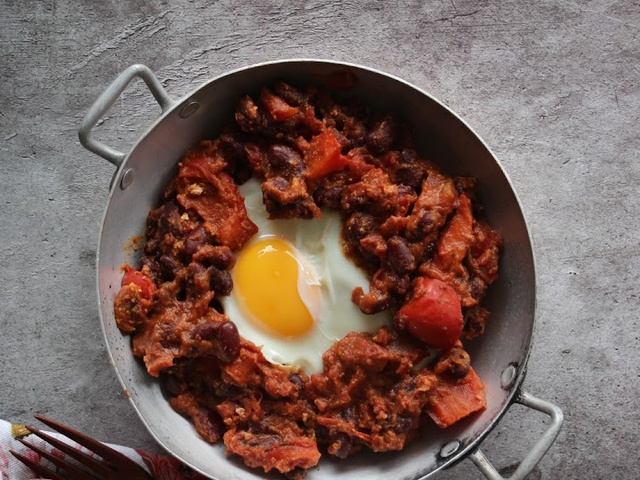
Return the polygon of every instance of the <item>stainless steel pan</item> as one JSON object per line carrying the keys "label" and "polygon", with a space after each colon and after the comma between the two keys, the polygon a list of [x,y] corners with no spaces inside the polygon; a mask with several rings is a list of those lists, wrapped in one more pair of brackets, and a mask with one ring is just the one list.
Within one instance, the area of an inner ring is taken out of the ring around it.
{"label": "stainless steel pan", "polygon": [[[287,60],[256,65],[224,74],[202,85],[180,100],[172,99],[151,71],[143,65],[133,65],[119,75],[88,111],[80,130],[80,141],[86,148],[116,165],[100,235],[97,264],[97,281],[102,327],[112,362],[133,406],[153,437],[170,453],[203,474],[215,479],[262,478],[261,472],[244,469],[240,463],[226,457],[222,446],[211,446],[199,438],[190,423],[171,409],[161,392],[159,384],[132,355],[129,337],[120,333],[114,322],[113,301],[121,282],[120,267],[126,262],[136,262],[130,249],[125,248],[132,237],[142,234],[147,215],[176,171],[176,164],[186,150],[203,138],[214,134],[231,116],[238,98],[278,79],[307,83],[325,82],[334,75],[349,72],[356,80],[354,88],[338,94],[360,97],[377,108],[396,112],[413,124],[421,153],[438,161],[447,172],[470,174],[478,178],[489,222],[504,235],[505,244],[499,281],[491,287],[487,305],[493,314],[485,335],[468,345],[473,366],[486,384],[488,407],[485,412],[445,430],[432,429],[401,453],[372,456],[365,454],[341,462],[323,459],[318,468],[309,472],[309,479],[422,479],[466,457],[470,458],[488,479],[502,478],[480,450],[479,444],[513,403],[518,403],[547,414],[551,419],[548,429],[524,458],[510,479],[524,479],[553,443],[562,425],[563,415],[558,407],[521,390],[533,333],[536,290],[534,260],[530,237],[519,202],[507,176],[490,150],[472,129],[452,111],[425,92],[396,77],[357,65],[317,60]],[[143,79],[161,107],[162,114],[126,155],[92,138],[92,130],[135,77]]]}

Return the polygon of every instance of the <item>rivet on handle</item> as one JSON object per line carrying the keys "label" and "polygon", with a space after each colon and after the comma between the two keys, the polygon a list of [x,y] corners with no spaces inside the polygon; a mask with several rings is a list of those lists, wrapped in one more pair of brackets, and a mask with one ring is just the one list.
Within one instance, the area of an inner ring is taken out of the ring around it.
{"label": "rivet on handle", "polygon": [[199,108],[199,103],[194,101],[191,101],[185,105],[181,110],[179,114],[180,117],[185,119],[193,115]]}
{"label": "rivet on handle", "polygon": [[509,388],[513,383],[516,377],[517,371],[515,365],[511,364],[506,367],[503,371],[501,375],[501,386],[505,389]]}
{"label": "rivet on handle", "polygon": [[[563,414],[561,409],[552,403],[545,401],[525,392],[520,390],[514,402],[548,415],[550,419],[550,423],[547,429],[525,456],[519,463],[515,471],[506,479],[499,473],[479,448],[468,456],[488,480],[525,480],[551,446],[557,437],[561,428],[563,421]],[[503,373],[502,377],[508,380],[511,375],[515,379],[516,365],[510,365]]]}
{"label": "rivet on handle", "polygon": [[120,189],[124,190],[129,187],[132,183],[134,179],[134,173],[133,169],[130,168],[125,171],[124,172],[121,178],[120,185]]}
{"label": "rivet on handle", "polygon": [[440,451],[440,456],[443,458],[447,458],[451,456],[457,452],[460,447],[461,443],[457,440],[453,440],[442,447]]}

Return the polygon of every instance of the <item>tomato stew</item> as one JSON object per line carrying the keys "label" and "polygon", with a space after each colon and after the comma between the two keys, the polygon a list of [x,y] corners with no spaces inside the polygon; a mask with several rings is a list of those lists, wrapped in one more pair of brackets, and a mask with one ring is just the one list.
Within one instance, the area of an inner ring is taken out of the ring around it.
{"label": "tomato stew", "polygon": [[[178,173],[147,220],[146,238],[138,268],[126,266],[122,286],[115,300],[115,317],[120,330],[132,335],[134,355],[143,359],[149,374],[159,378],[173,408],[192,420],[197,431],[208,443],[224,442],[228,452],[240,456],[247,466],[279,471],[288,478],[303,479],[306,470],[316,465],[322,453],[344,459],[366,448],[376,452],[400,450],[430,421],[442,428],[486,407],[483,384],[474,371],[462,341],[482,334],[490,313],[480,303],[489,285],[497,279],[501,236],[484,221],[474,178],[449,176],[413,149],[410,129],[392,115],[372,112],[359,103],[339,103],[321,88],[298,88],[280,81],[238,101],[234,121],[215,139],[205,140],[184,155]],[[342,212],[344,253],[370,276],[369,289],[355,288],[351,300],[366,314],[389,310],[393,316],[393,323],[374,334],[352,332],[324,352],[324,371],[310,376],[298,367],[270,364],[251,340],[242,338],[217,299],[233,291],[232,271],[238,251],[258,230],[247,214],[238,186],[253,176],[261,182],[265,208],[270,219],[318,218],[326,208]]]}

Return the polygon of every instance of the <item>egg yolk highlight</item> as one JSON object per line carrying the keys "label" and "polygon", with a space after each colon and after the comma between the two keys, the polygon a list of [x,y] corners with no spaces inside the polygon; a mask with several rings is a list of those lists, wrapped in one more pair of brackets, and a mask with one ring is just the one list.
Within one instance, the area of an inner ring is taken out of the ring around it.
{"label": "egg yolk highlight", "polygon": [[298,285],[298,278],[302,269],[296,257],[295,249],[286,242],[276,237],[270,237],[261,239],[247,247],[241,252],[234,268],[234,288],[240,300],[241,307],[258,326],[280,336],[289,338],[302,335],[312,328],[314,320],[308,308],[302,300]]}

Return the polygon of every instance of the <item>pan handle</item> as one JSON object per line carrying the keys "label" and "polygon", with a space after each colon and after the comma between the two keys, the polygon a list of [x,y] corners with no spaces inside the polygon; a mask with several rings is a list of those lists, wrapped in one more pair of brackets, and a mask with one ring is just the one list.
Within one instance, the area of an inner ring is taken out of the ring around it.
{"label": "pan handle", "polygon": [[488,480],[522,480],[526,478],[552,445],[559,433],[563,422],[563,413],[559,407],[551,403],[538,398],[521,390],[517,398],[516,396],[515,402],[546,414],[551,418],[551,423],[546,431],[520,463],[514,473],[510,477],[506,478],[501,475],[490,462],[479,448],[474,452],[469,457],[481,471]]}
{"label": "pan handle", "polygon": [[83,120],[79,132],[80,143],[87,149],[112,163],[118,167],[127,155],[108,146],[92,137],[92,130],[98,122],[111,107],[134,78],[139,77],[143,79],[164,113],[176,103],[169,97],[164,88],[157,78],[147,66],[140,64],[135,64],[124,70],[98,98],[90,108]]}

